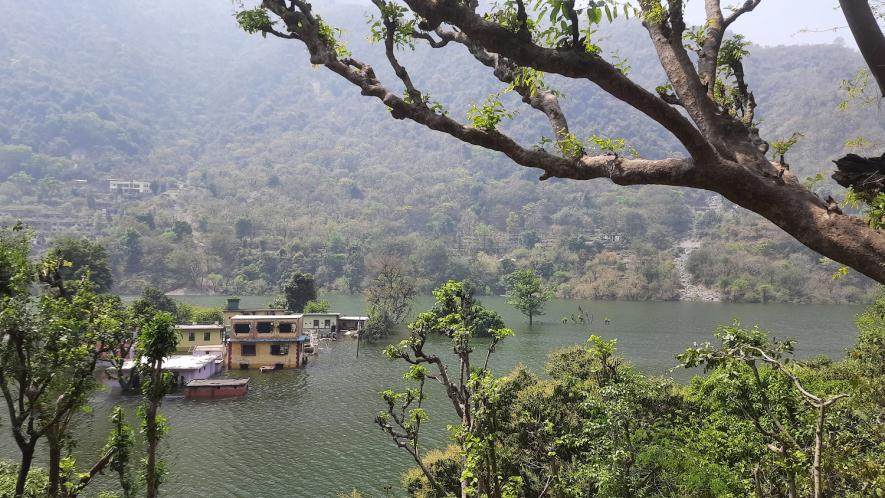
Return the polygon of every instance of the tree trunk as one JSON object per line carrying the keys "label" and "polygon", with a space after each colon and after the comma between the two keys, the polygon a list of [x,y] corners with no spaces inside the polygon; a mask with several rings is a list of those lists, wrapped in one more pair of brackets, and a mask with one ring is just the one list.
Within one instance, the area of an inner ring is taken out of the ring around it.
{"label": "tree trunk", "polygon": [[146,408],[145,432],[147,443],[147,453],[145,475],[146,479],[146,494],[147,498],[156,498],[158,494],[159,482],[159,477],[157,474],[157,460],[156,456],[159,438],[159,433],[157,425],[157,416],[159,405],[163,397],[164,387],[161,383],[163,383],[162,360],[155,362],[151,375],[151,385],[147,409]]}
{"label": "tree trunk", "polygon": [[813,483],[813,498],[823,498],[822,468],[822,457],[824,424],[826,413],[827,405],[822,402],[818,408],[818,415],[815,427],[815,437],[813,455],[813,465],[812,469]]}
{"label": "tree trunk", "polygon": [[872,11],[868,0],[840,0],[839,3],[854,38],[862,55],[878,85],[881,95],[885,95],[885,38]]}
{"label": "tree trunk", "polygon": [[146,411],[146,419],[145,423],[146,433],[146,438],[148,445],[147,449],[146,476],[147,498],[156,498],[158,491],[158,484],[156,459],[157,445],[157,426],[156,422],[157,408],[156,402],[152,399]]}
{"label": "tree trunk", "polygon": [[531,313],[530,312],[528,316],[529,317],[529,321],[530,329],[533,325],[533,314]]}
{"label": "tree trunk", "polygon": [[21,447],[21,458],[14,497],[19,498],[24,496],[25,486],[27,481],[27,477],[32,464],[34,449],[37,442],[33,441],[26,445]]}
{"label": "tree trunk", "polygon": [[60,464],[62,456],[62,449],[60,439],[54,428],[50,428],[46,433],[49,450],[49,465],[48,469],[49,485],[48,495],[52,497],[57,497],[61,488]]}

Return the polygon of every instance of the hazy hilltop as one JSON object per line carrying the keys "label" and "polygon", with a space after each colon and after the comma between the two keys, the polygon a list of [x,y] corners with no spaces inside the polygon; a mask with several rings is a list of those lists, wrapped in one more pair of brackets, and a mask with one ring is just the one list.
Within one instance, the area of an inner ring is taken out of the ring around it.
{"label": "hazy hilltop", "polygon": [[[513,165],[505,157],[459,143],[408,122],[391,120],[383,106],[324,69],[311,68],[304,49],[297,43],[246,35],[236,28],[231,3],[205,0],[25,2],[0,0],[0,16],[11,20],[0,32],[0,206],[6,220],[15,218],[23,206],[60,212],[74,219],[69,230],[99,238],[108,248],[119,291],[131,291],[148,282],[168,290],[184,287],[210,292],[264,292],[274,289],[282,272],[294,266],[313,272],[327,289],[356,291],[378,260],[391,255],[405,262],[425,289],[446,278],[470,278],[488,292],[499,292],[500,274],[515,266],[532,266],[565,296],[670,300],[679,296],[686,277],[733,300],[839,301],[863,299],[871,284],[854,275],[833,282],[833,267],[755,216],[713,203],[711,193],[660,188],[618,188],[604,182],[537,181],[538,172]],[[789,160],[800,176],[831,170],[829,160],[843,152],[845,141],[861,135],[880,141],[885,131],[880,110],[869,108],[838,112],[840,80],[851,78],[862,63],[857,52],[837,45],[753,48],[747,63],[747,79],[758,101],[763,137],[771,140],[803,133]],[[564,95],[564,107],[578,136],[597,134],[622,138],[646,156],[657,157],[680,152],[680,145],[660,127],[585,82],[549,79]],[[432,51],[422,48],[402,56],[419,86],[441,101],[453,116],[463,118],[469,107],[502,87],[459,46]],[[610,57],[625,59],[632,75],[650,88],[665,81],[647,37],[635,23],[617,23],[599,32],[599,43]],[[344,29],[347,46],[392,85],[393,78],[379,47],[366,43],[368,5],[323,2],[315,7],[332,24]],[[510,96],[505,102],[520,113],[503,127],[530,145],[549,133],[542,118]],[[103,179],[112,177],[152,181],[156,194],[133,198],[108,195]],[[684,241],[703,241],[703,247],[681,262],[677,257]],[[173,231],[175,221],[187,223],[191,232]]]}

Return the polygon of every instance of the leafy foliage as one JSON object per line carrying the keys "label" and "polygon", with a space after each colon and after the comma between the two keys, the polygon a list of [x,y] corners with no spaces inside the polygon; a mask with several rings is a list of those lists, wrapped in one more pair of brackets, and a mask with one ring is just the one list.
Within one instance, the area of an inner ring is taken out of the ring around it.
{"label": "leafy foliage", "polygon": [[488,96],[482,106],[471,105],[466,117],[471,121],[473,127],[486,131],[494,131],[504,119],[512,119],[516,113],[505,109],[499,94],[493,94]]}
{"label": "leafy foliage", "polygon": [[282,287],[283,294],[285,298],[287,309],[296,313],[300,313],[304,311],[307,304],[312,301],[316,301],[316,290],[313,276],[309,274],[298,271],[293,271],[288,277]]}

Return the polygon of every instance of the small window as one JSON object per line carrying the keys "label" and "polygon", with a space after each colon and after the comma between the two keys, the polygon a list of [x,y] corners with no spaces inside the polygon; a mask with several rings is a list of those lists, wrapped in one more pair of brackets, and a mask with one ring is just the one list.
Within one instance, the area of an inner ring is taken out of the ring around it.
{"label": "small window", "polygon": [[317,328],[319,327],[320,321],[318,319],[313,321],[313,326]]}
{"label": "small window", "polygon": [[234,325],[234,332],[238,334],[248,334],[251,330],[251,325],[248,323],[238,323]]}
{"label": "small window", "polygon": [[203,339],[205,341],[210,341],[211,339],[211,332],[204,332]]}
{"label": "small window", "polygon": [[255,356],[256,354],[256,345],[254,344],[241,344],[241,355],[244,356]]}
{"label": "small window", "polygon": [[274,344],[276,345],[271,345],[271,355],[282,356],[288,355],[289,351],[289,345],[287,344],[278,345]]}
{"label": "small window", "polygon": [[327,319],[326,321],[325,319],[324,325],[326,328],[330,327],[331,323],[331,321]]}
{"label": "small window", "polygon": [[278,325],[278,329],[280,333],[292,333],[293,331],[292,323],[281,323]]}
{"label": "small window", "polygon": [[272,332],[273,328],[273,323],[271,322],[258,322],[256,328],[258,333],[268,333]]}
{"label": "small window", "polygon": [[239,365],[239,369],[244,370],[248,370],[249,368],[249,364],[247,363],[240,363]]}
{"label": "small window", "polygon": [[188,336],[188,341],[190,342],[194,342],[195,340],[195,334],[194,332],[190,332]]}

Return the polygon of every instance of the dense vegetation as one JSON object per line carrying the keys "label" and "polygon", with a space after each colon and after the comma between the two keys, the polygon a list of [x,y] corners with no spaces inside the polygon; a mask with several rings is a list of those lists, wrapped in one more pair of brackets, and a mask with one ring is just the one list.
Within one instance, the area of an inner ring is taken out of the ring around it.
{"label": "dense vegetation", "polygon": [[[158,291],[147,290],[144,296],[127,307],[118,296],[96,291],[92,276],[101,283],[106,275],[98,272],[93,276],[89,270],[68,280],[74,262],[63,259],[57,250],[40,259],[31,256],[32,233],[19,225],[11,229],[0,229],[0,358],[0,390],[5,406],[4,421],[21,456],[16,463],[0,462],[0,496],[44,496],[73,498],[81,494],[97,475],[109,470],[117,474],[123,498],[133,497],[141,482],[135,478],[132,455],[135,444],[133,429],[126,424],[122,408],[116,406],[111,413],[111,431],[107,443],[94,463],[85,469],[72,455],[77,442],[73,428],[79,415],[90,410],[92,397],[99,389],[103,370],[114,366],[121,386],[143,394],[143,401],[138,411],[147,448],[145,464],[139,472],[149,498],[155,498],[166,467],[158,457],[158,442],[168,430],[165,419],[158,411],[164,397],[173,385],[172,374],[162,370],[163,360],[176,350],[178,335],[174,329],[175,317],[161,307],[176,309],[175,303]],[[46,471],[33,466],[38,448],[49,455]],[[128,380],[123,378],[123,366],[128,357],[133,359]]]}
{"label": "dense vegetation", "polygon": [[[407,124],[378,119],[383,112],[325,73],[302,74],[278,63],[293,57],[292,46],[250,39],[237,32],[226,7],[215,2],[155,2],[140,11],[137,26],[126,8],[110,1],[66,3],[48,11],[23,3],[0,3],[0,15],[21,20],[0,35],[0,194],[1,217],[11,222],[24,211],[64,213],[82,220],[83,232],[96,235],[106,249],[117,291],[136,293],[147,283],[162,289],[243,294],[277,292],[290,268],[314,274],[319,289],[358,292],[391,257],[413,270],[418,290],[426,292],[449,278],[470,279],[482,293],[504,293],[503,276],[516,269],[533,268],[559,296],[628,299],[678,299],[681,277],[675,262],[682,241],[696,237],[705,246],[688,264],[692,281],[722,289],[723,298],[738,301],[856,301],[870,298],[871,283],[853,273],[835,281],[830,276],[838,269],[747,212],[710,203],[711,193],[650,187],[620,188],[555,180],[543,182],[490,153],[456,144]],[[790,152],[793,170],[809,176],[830,167],[813,158],[836,157],[858,129],[874,138],[882,128],[873,110],[852,107],[833,120],[840,98],[839,83],[853,75],[861,61],[849,48],[835,46],[752,48],[745,67],[757,97],[771,103],[762,112],[762,127],[769,136],[805,135]],[[646,156],[662,156],[678,146],[663,132],[591,87],[556,81],[575,125],[601,135],[620,136]],[[448,67],[460,67],[427,83],[459,116],[497,85],[484,72],[457,63],[467,56],[455,48],[435,55],[452,59]],[[628,62],[631,75],[651,87],[664,79],[642,36],[618,23],[603,30],[607,48]],[[360,38],[365,29],[361,9],[343,5],[331,9],[330,21],[344,28],[348,47],[372,59],[382,54]],[[109,195],[101,180],[108,177],[151,180],[158,195],[134,198]],[[545,133],[518,114],[506,129],[533,142]],[[412,66],[420,69],[433,62],[403,55]],[[796,122],[814,123],[813,129],[795,130]],[[821,183],[816,188],[835,191],[833,184]]]}
{"label": "dense vegetation", "polygon": [[[716,343],[691,347],[677,359],[686,367],[704,366],[706,374],[696,376],[685,386],[666,378],[649,377],[633,368],[616,350],[616,342],[591,335],[587,343],[551,353],[543,377],[521,366],[503,378],[493,376],[487,359],[512,332],[500,324],[489,330],[491,342],[477,342],[470,328],[479,310],[468,288],[451,281],[435,291],[436,305],[412,322],[410,337],[387,351],[388,357],[411,364],[404,375],[408,390],[381,392],[386,408],[375,421],[419,465],[403,475],[403,485],[414,497],[473,496],[504,497],[541,496],[675,496],[698,497],[729,496],[788,497],[811,496],[880,496],[885,485],[885,390],[885,372],[881,359],[885,353],[885,296],[857,318],[860,339],[844,359],[817,358],[805,362],[790,359],[794,342],[771,340],[763,330],[735,323],[715,330]],[[449,428],[453,447],[431,450],[422,446],[428,418],[452,415],[427,412],[421,405],[434,383],[441,383],[461,424]],[[452,341],[450,351],[437,353],[424,348],[428,337],[439,333]]]}

